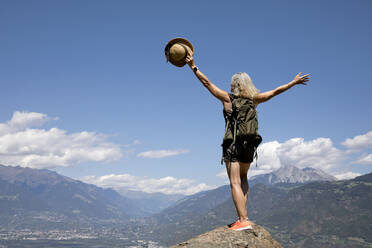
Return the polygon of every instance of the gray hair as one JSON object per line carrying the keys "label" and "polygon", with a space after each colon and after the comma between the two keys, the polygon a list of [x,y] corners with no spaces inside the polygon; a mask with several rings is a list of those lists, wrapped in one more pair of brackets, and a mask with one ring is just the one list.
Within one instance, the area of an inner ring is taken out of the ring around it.
{"label": "gray hair", "polygon": [[254,85],[250,77],[247,73],[243,72],[238,72],[240,73],[237,73],[232,76],[231,87],[232,94],[236,96],[253,99],[256,94],[260,92],[259,91]]}

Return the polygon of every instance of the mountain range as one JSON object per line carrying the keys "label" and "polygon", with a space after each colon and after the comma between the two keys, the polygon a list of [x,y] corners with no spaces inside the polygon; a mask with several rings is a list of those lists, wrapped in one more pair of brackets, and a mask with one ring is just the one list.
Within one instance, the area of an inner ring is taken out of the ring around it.
{"label": "mountain range", "polygon": [[[317,181],[305,183],[287,183],[281,182],[274,184],[265,184],[258,182],[252,183],[247,207],[249,219],[269,230],[273,237],[281,243],[283,247],[332,247],[336,248],[351,247],[372,247],[372,209],[370,205],[372,198],[372,173],[351,180],[335,181]],[[154,216],[158,224],[152,231],[151,238],[165,244],[170,245],[182,242],[197,235],[232,222],[236,220],[236,212],[230,194],[229,186],[222,187],[197,195],[192,196]],[[220,198],[220,203],[214,200]],[[266,174],[263,178],[268,178]]]}
{"label": "mountain range", "polygon": [[[0,165],[0,228],[12,230],[29,228],[33,230],[72,229],[84,226],[89,227],[94,223],[98,223],[97,235],[111,235],[109,240],[120,236],[118,243],[123,239],[150,240],[166,245],[173,245],[236,220],[235,210],[228,185],[186,197],[178,195],[172,196],[154,195],[141,192],[128,191],[119,193],[111,189],[105,189],[63,176],[52,171]],[[269,230],[273,237],[285,247],[372,247],[372,209],[370,205],[372,198],[372,173],[351,180],[335,181],[335,178],[319,170],[309,168],[301,169],[291,166],[286,166],[269,174],[257,176],[249,180],[251,186],[247,209],[251,220]],[[159,201],[151,208],[156,199]]]}
{"label": "mountain range", "polygon": [[2,224],[7,223],[9,228],[26,227],[32,227],[34,222],[43,223],[47,222],[54,223],[61,223],[59,222],[72,223],[78,221],[82,223],[89,222],[101,219],[124,220],[129,219],[131,215],[135,211],[135,207],[132,202],[115,191],[111,189],[104,189],[62,176],[50,170],[39,170],[28,168],[5,166],[0,165],[0,200],[1,212],[0,219]]}
{"label": "mountain range", "polygon": [[[8,227],[14,228],[21,227],[28,227],[23,223],[28,223],[30,227],[37,225],[48,223],[87,223],[98,221],[126,221],[134,217],[140,217],[147,216],[160,211],[184,196],[179,195],[149,194],[141,192],[126,192],[127,197],[110,188],[102,188],[63,176],[53,171],[44,169],[40,170],[15,166],[8,166],[0,165],[0,223],[7,223]],[[67,229],[72,225],[67,225]]]}
{"label": "mountain range", "polygon": [[153,193],[148,193],[140,191],[117,189],[116,191],[121,195],[131,200],[136,207],[137,211],[136,216],[139,217],[149,216],[157,213],[164,209],[165,209],[171,206],[176,202],[184,198],[186,195],[178,194],[165,194],[157,192]]}

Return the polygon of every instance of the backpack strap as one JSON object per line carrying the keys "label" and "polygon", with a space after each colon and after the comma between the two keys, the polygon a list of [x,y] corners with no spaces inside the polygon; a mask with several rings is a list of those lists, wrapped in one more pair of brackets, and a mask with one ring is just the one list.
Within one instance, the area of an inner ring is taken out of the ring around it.
{"label": "backpack strap", "polygon": [[233,139],[233,143],[231,144],[235,144],[236,139],[237,125],[237,120],[234,120],[234,126]]}
{"label": "backpack strap", "polygon": [[[235,144],[237,131],[237,121],[234,117],[234,115],[231,115],[231,117],[233,121],[233,126],[234,124],[233,129],[234,127],[233,132],[233,143],[231,144]],[[228,94],[230,99],[231,103],[233,103],[233,102],[237,97],[231,93]],[[232,109],[234,113],[234,105],[232,104]],[[227,124],[230,124],[230,122],[228,118]],[[225,134],[227,130],[227,129],[226,127]],[[228,127],[228,125],[225,126]]]}
{"label": "backpack strap", "polygon": [[258,156],[257,147],[255,147],[255,148],[254,157],[256,161],[256,169],[257,167]]}

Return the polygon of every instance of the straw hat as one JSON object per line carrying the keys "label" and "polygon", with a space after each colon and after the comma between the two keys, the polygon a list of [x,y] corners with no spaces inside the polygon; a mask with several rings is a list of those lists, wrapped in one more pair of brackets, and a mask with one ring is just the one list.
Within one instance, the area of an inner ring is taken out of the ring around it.
{"label": "straw hat", "polygon": [[188,54],[189,54],[193,55],[194,51],[193,45],[187,40],[183,38],[175,38],[170,40],[167,44],[165,48],[165,54],[167,61],[171,62],[174,65],[178,67],[182,67],[186,64],[185,59],[187,55]]}

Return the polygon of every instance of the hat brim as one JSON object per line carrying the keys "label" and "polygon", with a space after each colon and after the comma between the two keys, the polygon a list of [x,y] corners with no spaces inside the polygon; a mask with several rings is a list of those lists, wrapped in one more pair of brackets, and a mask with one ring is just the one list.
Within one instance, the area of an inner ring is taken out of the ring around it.
{"label": "hat brim", "polygon": [[193,55],[194,53],[194,49],[192,44],[188,40],[184,38],[179,37],[177,38],[171,39],[167,44],[165,48],[165,55],[167,59],[170,62],[174,65],[178,67],[183,67],[186,63],[186,61],[184,59],[175,61],[167,56],[167,53],[172,45],[179,43],[179,44],[184,45],[185,48],[186,46],[187,52],[188,54]]}

